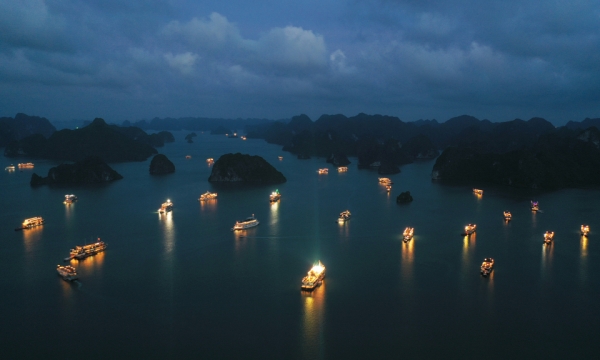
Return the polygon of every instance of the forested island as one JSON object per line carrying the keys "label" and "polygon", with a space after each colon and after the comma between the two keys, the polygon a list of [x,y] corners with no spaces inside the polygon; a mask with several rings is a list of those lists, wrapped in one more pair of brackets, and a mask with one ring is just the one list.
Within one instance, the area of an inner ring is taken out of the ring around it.
{"label": "forested island", "polygon": [[271,121],[263,119],[207,119],[203,118],[157,119],[132,123],[125,121],[124,126],[108,125],[101,119],[97,119],[83,129],[55,131],[47,119],[19,114],[14,118],[0,118],[0,141],[6,142],[5,157],[24,156],[76,161],[88,155],[96,155],[109,162],[122,161],[141,161],[157,153],[156,147],[174,139],[170,133],[163,131],[157,134],[147,135],[142,128],[151,128],[155,130],[200,130],[218,134],[228,133],[237,128],[243,128],[248,138],[258,138],[277,145],[300,158],[321,157],[335,166],[346,166],[351,162],[348,158],[356,157],[358,167],[376,169],[381,174],[392,174],[400,172],[400,166],[411,162],[437,158],[432,170],[432,178],[437,181],[462,184],[489,183],[518,187],[545,189],[594,186],[600,186],[600,134],[600,119],[586,119],[580,122],[570,121],[564,126],[556,127],[542,118],[501,122],[492,122],[465,115],[456,117],[440,123],[435,120],[405,122],[394,116],[361,114],[350,117],[342,115],[323,115],[314,121],[305,115],[299,115],[287,120]]}

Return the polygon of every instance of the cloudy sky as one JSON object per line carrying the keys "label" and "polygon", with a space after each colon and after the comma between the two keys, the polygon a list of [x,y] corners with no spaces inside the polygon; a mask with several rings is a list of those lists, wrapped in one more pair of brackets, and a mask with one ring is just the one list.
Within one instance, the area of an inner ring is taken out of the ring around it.
{"label": "cloudy sky", "polygon": [[252,0],[9,0],[0,2],[0,116],[14,116],[18,111],[57,120],[104,118],[109,121],[135,120],[156,117],[229,117],[288,118],[303,112],[314,119],[323,114],[355,115],[359,112],[397,116],[406,121],[435,118],[441,121],[463,114],[500,121],[541,116],[561,126],[567,121],[600,116],[600,2],[552,0],[485,1],[477,0]]}

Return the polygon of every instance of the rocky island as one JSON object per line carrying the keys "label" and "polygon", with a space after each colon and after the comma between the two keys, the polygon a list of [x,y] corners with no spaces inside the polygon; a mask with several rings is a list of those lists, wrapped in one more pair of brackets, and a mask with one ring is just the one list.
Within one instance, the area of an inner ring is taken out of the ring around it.
{"label": "rocky island", "polygon": [[156,154],[151,161],[149,169],[150,175],[162,175],[176,172],[175,171],[175,167],[173,163],[163,154]]}
{"label": "rocky island", "polygon": [[73,164],[62,164],[49,170],[48,176],[44,178],[34,173],[29,184],[33,187],[44,185],[60,185],[64,184],[73,185],[81,185],[103,183],[121,179],[124,178],[103,161],[99,157],[91,156]]}
{"label": "rocky island", "polygon": [[212,168],[212,172],[207,181],[217,183],[223,183],[242,182],[258,184],[276,184],[286,182],[286,177],[260,156],[254,156],[238,153],[234,154],[230,153],[221,156],[214,164]]}
{"label": "rocky island", "polygon": [[25,156],[49,159],[73,161],[79,161],[88,156],[97,156],[108,162],[144,161],[149,157],[157,153],[157,150],[147,143],[154,140],[144,137],[144,141],[139,141],[125,134],[135,132],[135,128],[122,131],[113,126],[107,125],[103,119],[97,117],[91,124],[83,128],[74,130],[65,129],[55,132],[47,139],[41,134],[35,134],[17,141],[13,141],[6,146],[4,155],[8,157]]}

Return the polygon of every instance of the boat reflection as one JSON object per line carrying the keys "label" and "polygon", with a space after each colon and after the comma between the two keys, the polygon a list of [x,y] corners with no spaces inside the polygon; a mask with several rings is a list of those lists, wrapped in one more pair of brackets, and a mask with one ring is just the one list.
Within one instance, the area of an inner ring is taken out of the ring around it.
{"label": "boat reflection", "polygon": [[409,283],[413,276],[414,252],[414,247],[415,239],[407,242],[401,242],[401,278]]}
{"label": "boat reflection", "polygon": [[348,222],[342,221],[337,221],[339,230],[339,235],[343,237],[345,240],[349,235],[349,224],[346,223]]}
{"label": "boat reflection", "polygon": [[175,244],[175,231],[173,219],[173,212],[167,212],[158,215],[162,225],[163,231],[163,235],[164,251],[166,256],[171,257]]}
{"label": "boat reflection", "polygon": [[104,261],[105,251],[97,253],[93,256],[89,256],[81,260],[71,259],[69,264],[77,268],[79,273],[82,269],[84,274],[86,272],[94,271],[94,275],[96,276],[98,271],[100,270]]}
{"label": "boat reflection", "polygon": [[301,344],[303,355],[302,357],[308,359],[315,359],[322,358],[323,349],[324,321],[325,313],[326,285],[326,281],[323,281],[322,285],[311,292],[300,291],[304,306],[303,319],[303,334]]}
{"label": "boat reflection", "polygon": [[583,259],[587,257],[588,239],[588,237],[586,236],[581,236],[580,244],[581,250],[581,258]]}
{"label": "boat reflection", "polygon": [[547,279],[549,275],[549,272],[551,268],[553,255],[554,244],[550,243],[552,244],[542,244],[542,251],[541,272],[542,278]]}
{"label": "boat reflection", "polygon": [[271,202],[270,209],[270,216],[269,223],[270,221],[269,231],[273,234],[278,234],[280,233],[279,222],[279,201],[275,201],[277,202]]}
{"label": "boat reflection", "polygon": [[42,236],[43,226],[37,226],[39,227],[34,227],[22,232],[24,241],[25,251],[28,255],[34,251],[34,247],[41,237]]}

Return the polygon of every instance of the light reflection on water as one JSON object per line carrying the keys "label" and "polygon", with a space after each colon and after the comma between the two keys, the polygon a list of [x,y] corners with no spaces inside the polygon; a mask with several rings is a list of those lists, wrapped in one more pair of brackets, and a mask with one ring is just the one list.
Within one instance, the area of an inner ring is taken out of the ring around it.
{"label": "light reflection on water", "polygon": [[581,282],[585,283],[587,281],[588,251],[588,238],[589,237],[581,235],[580,246],[581,250],[580,255],[580,278]]}
{"label": "light reflection on water", "polygon": [[414,249],[415,238],[414,238],[407,242],[402,241],[401,246],[401,277],[407,285],[411,283],[413,276]]}
{"label": "light reflection on water", "polygon": [[23,236],[23,241],[25,248],[25,252],[27,253],[28,257],[31,256],[37,243],[40,239],[42,235],[43,225],[42,226],[38,226],[30,229],[26,229],[22,230]]}
{"label": "light reflection on water", "polygon": [[175,244],[175,230],[173,220],[173,214],[172,210],[162,214],[159,213],[159,221],[161,221],[163,225],[163,229],[164,239],[163,239],[165,255],[167,255],[170,259],[172,256],[172,252],[174,248]]}
{"label": "light reflection on water", "polygon": [[545,281],[549,276],[550,270],[552,266],[552,262],[554,246],[554,241],[553,241],[549,244],[542,244],[542,250],[541,273],[542,277]]}
{"label": "light reflection on water", "polygon": [[325,308],[326,281],[323,281],[322,285],[311,292],[301,292],[303,303],[303,334],[301,347],[304,354],[303,358],[308,359],[316,359],[323,358],[324,348],[324,320]]}

